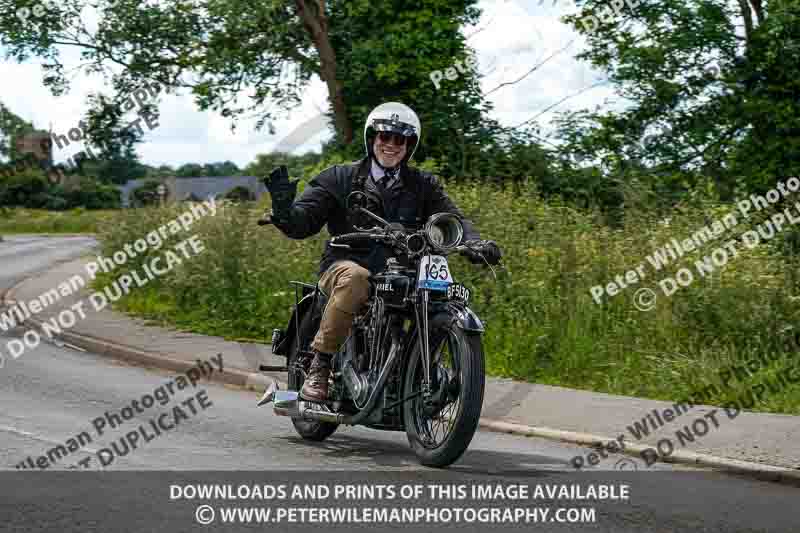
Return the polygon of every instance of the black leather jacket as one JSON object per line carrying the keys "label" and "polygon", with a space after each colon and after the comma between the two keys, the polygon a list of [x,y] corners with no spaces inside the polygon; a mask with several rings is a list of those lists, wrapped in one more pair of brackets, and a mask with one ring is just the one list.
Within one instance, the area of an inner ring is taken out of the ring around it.
{"label": "black leather jacket", "polygon": [[[330,236],[335,236],[355,231],[345,206],[345,200],[352,190],[357,177],[364,182],[364,191],[369,198],[368,209],[389,222],[398,222],[407,227],[420,228],[433,213],[450,212],[463,216],[442,188],[435,176],[415,168],[403,166],[400,172],[400,178],[387,191],[380,191],[369,178],[370,158],[366,159],[347,165],[335,165],[325,170],[308,183],[302,194],[293,202],[287,222],[274,224],[291,239],[302,239],[315,235],[327,224]],[[364,249],[350,250],[331,247],[328,240],[320,263],[319,275],[323,274],[336,260],[349,259],[375,273],[382,271],[391,252],[384,245],[376,244]],[[464,218],[465,240],[480,239],[479,234],[470,221]],[[375,224],[358,224],[369,228]]]}

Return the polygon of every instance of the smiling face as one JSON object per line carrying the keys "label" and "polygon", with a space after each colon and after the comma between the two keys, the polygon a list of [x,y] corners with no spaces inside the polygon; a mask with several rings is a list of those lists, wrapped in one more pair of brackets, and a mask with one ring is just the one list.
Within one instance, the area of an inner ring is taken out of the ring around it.
{"label": "smiling face", "polygon": [[387,139],[388,143],[381,140],[382,135],[376,135],[373,147],[375,156],[381,166],[388,168],[392,168],[396,166],[402,161],[406,154],[407,150],[407,142],[404,141],[402,145],[397,145],[393,143],[397,139]]}

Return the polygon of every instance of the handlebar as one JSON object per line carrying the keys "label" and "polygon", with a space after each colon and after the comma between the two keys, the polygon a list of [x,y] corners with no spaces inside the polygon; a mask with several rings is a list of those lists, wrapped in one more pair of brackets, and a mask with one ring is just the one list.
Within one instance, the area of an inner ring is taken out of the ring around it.
{"label": "handlebar", "polygon": [[385,237],[385,235],[378,234],[364,233],[348,233],[346,234],[342,234],[334,237],[330,240],[338,242],[339,243],[343,243],[343,241],[349,241],[353,242],[358,241],[367,241]]}
{"label": "handlebar", "polygon": [[348,247],[352,244],[367,242],[377,240],[385,241],[392,238],[388,234],[365,233],[349,233],[336,236],[334,236],[330,241],[331,246],[336,247]]}
{"label": "handlebar", "polygon": [[[331,246],[338,247],[349,247],[349,244],[361,243],[371,241],[397,242],[397,238],[391,234],[387,233],[356,232],[338,235],[331,238],[330,242]],[[455,252],[460,253],[471,249],[469,247],[462,244],[449,251],[449,253]],[[444,253],[442,251],[437,253]]]}

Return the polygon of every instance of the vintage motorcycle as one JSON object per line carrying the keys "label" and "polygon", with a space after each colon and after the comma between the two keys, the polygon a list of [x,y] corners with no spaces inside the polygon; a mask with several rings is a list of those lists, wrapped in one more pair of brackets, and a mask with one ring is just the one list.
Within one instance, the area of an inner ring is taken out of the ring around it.
{"label": "vintage motorcycle", "polygon": [[273,402],[274,414],[290,417],[298,433],[305,439],[321,441],[332,435],[340,424],[406,432],[411,447],[424,466],[445,467],[458,460],[468,447],[478,426],[484,395],[485,367],[481,338],[485,326],[468,305],[471,290],[454,281],[446,258],[448,254],[465,251],[462,221],[456,214],[434,213],[419,230],[410,230],[400,224],[389,223],[365,208],[366,200],[362,192],[352,192],[347,199],[348,211],[364,215],[380,224],[369,229],[354,226],[357,232],[332,237],[331,246],[348,248],[368,242],[385,244],[392,252],[384,271],[369,277],[370,297],[361,314],[356,315],[350,335],[333,358],[328,400],[324,403],[307,402],[298,396],[310,364],[306,351],[317,331],[328,296],[319,286],[295,281],[295,307],[287,328],[274,330],[272,341],[273,354],[287,357],[288,391],[280,390],[274,379],[259,402],[259,406]]}

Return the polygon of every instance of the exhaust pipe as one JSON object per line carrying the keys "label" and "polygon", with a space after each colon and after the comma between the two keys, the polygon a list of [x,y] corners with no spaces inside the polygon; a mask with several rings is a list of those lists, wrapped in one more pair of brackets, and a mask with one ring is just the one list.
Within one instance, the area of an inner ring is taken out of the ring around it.
{"label": "exhaust pipe", "polygon": [[257,405],[260,406],[273,402],[273,414],[293,418],[297,418],[309,421],[321,421],[339,424],[344,423],[345,415],[312,409],[305,407],[307,404],[299,399],[297,391],[282,391],[278,389],[277,383],[273,380]]}
{"label": "exhaust pipe", "polygon": [[396,362],[396,357],[399,350],[399,344],[395,339],[390,350],[387,362],[384,366],[375,386],[372,390],[363,409],[353,416],[318,410],[305,407],[307,403],[300,400],[298,391],[280,391],[277,382],[273,379],[257,405],[261,406],[274,401],[273,410],[276,415],[302,419],[308,421],[320,421],[348,425],[356,425],[369,415],[377,401],[377,391],[382,389]]}

